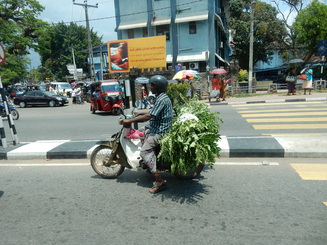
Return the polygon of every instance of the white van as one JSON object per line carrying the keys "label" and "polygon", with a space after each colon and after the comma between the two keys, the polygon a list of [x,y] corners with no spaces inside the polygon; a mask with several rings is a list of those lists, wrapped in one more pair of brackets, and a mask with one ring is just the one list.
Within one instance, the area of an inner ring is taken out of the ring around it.
{"label": "white van", "polygon": [[62,95],[64,88],[65,90],[66,94],[67,92],[67,97],[71,97],[72,93],[72,88],[70,84],[66,82],[51,82],[50,86],[54,89],[54,93],[60,95]]}

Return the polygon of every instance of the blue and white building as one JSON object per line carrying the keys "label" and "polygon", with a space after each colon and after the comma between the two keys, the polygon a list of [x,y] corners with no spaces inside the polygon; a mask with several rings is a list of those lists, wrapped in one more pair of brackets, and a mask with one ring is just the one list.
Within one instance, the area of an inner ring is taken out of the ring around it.
{"label": "blue and white building", "polygon": [[[228,0],[115,0],[116,27],[117,37],[118,40],[138,38],[165,35],[166,39],[167,56],[166,57],[167,67],[175,67],[175,65],[182,65],[188,68],[203,72],[214,67],[228,66],[230,50],[229,43],[229,33],[227,25],[229,6]],[[108,48],[104,45],[102,51],[106,52]],[[97,63],[95,70],[99,70]]]}

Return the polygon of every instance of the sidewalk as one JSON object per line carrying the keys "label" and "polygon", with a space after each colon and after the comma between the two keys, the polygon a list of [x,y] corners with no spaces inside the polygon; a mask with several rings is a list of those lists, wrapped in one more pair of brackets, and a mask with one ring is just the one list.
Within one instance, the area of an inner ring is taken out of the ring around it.
{"label": "sidewalk", "polygon": [[[255,157],[268,158],[284,157],[301,158],[327,158],[327,135],[316,135],[313,137],[303,137],[303,135],[275,135],[271,136],[253,136],[231,137],[223,136],[218,145],[221,149],[220,153],[221,157],[240,158],[251,158]],[[16,146],[10,146],[4,149],[0,147],[0,160],[20,160],[43,159],[89,159],[94,148],[99,144],[98,140],[78,141],[74,140],[39,141],[30,143],[22,143]],[[301,90],[297,95],[287,96],[286,92],[282,94],[263,94],[258,96],[244,97],[235,97],[227,98],[226,101],[209,103],[209,100],[202,100],[203,103],[210,104],[210,106],[219,106],[235,104],[258,103],[276,103],[287,102],[310,101],[327,101],[327,93],[319,93],[314,91],[311,95],[304,95]]]}
{"label": "sidewalk", "polygon": [[[327,100],[327,92],[321,93],[313,91],[310,95],[306,94],[304,96],[303,91],[299,91],[296,95],[293,95],[287,96],[287,90],[280,90],[279,89],[278,94],[267,94],[267,92],[261,94],[259,93],[255,94],[255,96],[241,97],[232,97],[226,98],[226,101],[217,102],[213,101],[211,101],[210,105],[218,105],[235,104],[258,103],[269,103],[288,102],[311,101],[323,101]],[[204,100],[202,102],[209,103],[208,99]]]}
{"label": "sidewalk", "polygon": [[[316,135],[313,137],[303,137],[303,135],[275,135],[271,136],[239,137],[229,137],[227,138],[223,136],[218,145],[222,148],[221,155],[223,157],[273,157],[316,158],[327,158],[327,135]],[[302,90],[295,95],[288,96],[286,90],[282,91],[278,91],[278,94],[265,94],[247,97],[234,97],[226,98],[226,101],[216,102],[203,101],[204,103],[208,103],[212,106],[218,106],[238,104],[271,103],[293,102],[308,101],[327,101],[327,92],[321,93],[313,91],[313,93],[304,95]]]}

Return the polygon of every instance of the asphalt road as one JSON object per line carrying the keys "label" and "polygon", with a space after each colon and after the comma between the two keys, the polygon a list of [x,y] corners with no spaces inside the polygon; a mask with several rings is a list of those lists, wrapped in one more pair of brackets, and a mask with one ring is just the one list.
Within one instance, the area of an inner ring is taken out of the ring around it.
{"label": "asphalt road", "polygon": [[[118,125],[118,116],[103,112],[92,115],[89,109],[90,104],[86,103],[82,105],[71,104],[61,107],[38,107],[16,108],[19,112],[20,116],[19,120],[14,121],[18,137],[21,142],[32,142],[38,140],[88,140],[101,139],[106,137],[106,135],[114,133],[120,129],[120,125]],[[6,119],[3,119],[6,131],[7,138],[10,139],[11,135]]]}
{"label": "asphalt road", "polygon": [[262,103],[231,105],[211,106],[211,110],[220,113],[220,116],[224,122],[221,126],[221,135],[232,136],[246,136],[269,135],[327,135],[327,101],[314,101],[304,102],[300,101],[298,102]]}
{"label": "asphalt road", "polygon": [[[221,164],[211,169],[206,169],[198,179],[184,181],[176,179],[168,174],[163,174],[168,182],[168,189],[155,195],[148,194],[148,190],[151,186],[152,177],[144,172],[134,172],[126,170],[117,180],[103,180],[96,175],[86,161],[0,161],[0,244],[77,244],[215,244],[274,245],[278,244],[289,245],[327,245],[327,227],[326,212],[327,182],[319,180],[304,180],[290,164],[297,163],[319,164],[324,163],[324,159],[286,159],[273,159],[274,165],[264,166],[256,166],[251,163],[272,160],[270,159],[220,159]],[[231,161],[241,165],[228,165]]]}
{"label": "asphalt road", "polygon": [[[289,102],[265,104],[229,105],[213,105],[209,108],[215,112],[220,112],[220,117],[225,122],[221,124],[221,135],[228,136],[253,136],[265,134],[327,134],[327,101],[313,101],[311,102]],[[38,140],[96,140],[103,139],[119,130],[121,126],[117,124],[118,116],[102,112],[95,114],[91,114],[88,102],[83,105],[68,104],[68,106],[51,108],[47,107],[39,107],[17,108],[19,112],[20,116],[19,120],[15,121],[15,125],[20,142],[32,142]],[[11,139],[11,133],[6,119],[2,119],[4,124],[8,141]],[[285,125],[290,125],[291,129],[284,129]],[[259,123],[258,120],[265,120]]]}

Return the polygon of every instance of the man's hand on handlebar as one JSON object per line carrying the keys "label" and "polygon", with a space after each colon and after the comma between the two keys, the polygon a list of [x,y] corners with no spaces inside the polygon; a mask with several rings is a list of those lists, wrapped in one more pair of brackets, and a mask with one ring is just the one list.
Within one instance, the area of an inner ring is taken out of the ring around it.
{"label": "man's hand on handlebar", "polygon": [[145,122],[151,119],[151,114],[147,113],[136,113],[134,118],[126,119],[121,120],[118,122],[124,126],[124,127],[128,128],[130,127],[132,123],[137,122]]}
{"label": "man's hand on handlebar", "polygon": [[128,128],[130,128],[131,124],[132,123],[130,119],[125,119],[124,121],[123,119],[122,125],[123,123],[123,127]]}

